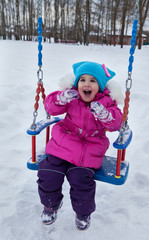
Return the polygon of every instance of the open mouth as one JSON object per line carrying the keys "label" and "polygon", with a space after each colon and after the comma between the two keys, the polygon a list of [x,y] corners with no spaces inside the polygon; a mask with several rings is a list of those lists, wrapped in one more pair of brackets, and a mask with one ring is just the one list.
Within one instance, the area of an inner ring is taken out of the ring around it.
{"label": "open mouth", "polygon": [[87,96],[91,95],[92,91],[85,90],[83,91],[85,95],[86,96]]}

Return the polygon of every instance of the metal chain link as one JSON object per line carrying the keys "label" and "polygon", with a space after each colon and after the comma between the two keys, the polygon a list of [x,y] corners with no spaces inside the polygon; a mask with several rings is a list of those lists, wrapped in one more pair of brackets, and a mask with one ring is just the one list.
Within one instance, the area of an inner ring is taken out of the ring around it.
{"label": "metal chain link", "polygon": [[136,3],[134,9],[135,7],[134,12],[134,14],[135,18],[133,22],[132,33],[131,43],[130,54],[129,60],[128,73],[128,77],[126,81],[126,91],[130,91],[130,90],[132,86],[132,80],[131,76],[132,72],[132,65],[134,60],[134,56],[133,55],[135,51],[136,36],[137,34],[137,28],[139,13],[139,0],[136,0]]}
{"label": "metal chain link", "polygon": [[36,110],[33,112],[33,118],[34,116],[33,120],[33,124],[32,122],[31,128],[32,130],[36,130],[36,120],[38,113]]}
{"label": "metal chain link", "polygon": [[138,19],[139,17],[139,0],[136,0],[135,8],[134,11],[134,15],[135,19]]}
{"label": "metal chain link", "polygon": [[38,18],[41,18],[42,16],[42,0],[38,0]]}
{"label": "metal chain link", "polygon": [[131,87],[132,87],[132,83],[131,72],[129,72],[128,75],[128,79],[126,81],[126,91],[130,91]]}
{"label": "metal chain link", "polygon": [[41,68],[41,66],[39,66],[39,70],[37,71],[37,75],[38,81],[39,83],[43,83],[42,79],[43,81],[43,72]]}

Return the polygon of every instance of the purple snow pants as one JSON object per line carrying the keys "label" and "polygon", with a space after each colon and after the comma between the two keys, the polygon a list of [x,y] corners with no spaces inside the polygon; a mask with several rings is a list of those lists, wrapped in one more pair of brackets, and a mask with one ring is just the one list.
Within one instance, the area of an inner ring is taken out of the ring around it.
{"label": "purple snow pants", "polygon": [[95,190],[96,184],[93,178],[94,170],[89,168],[78,167],[66,161],[51,155],[47,155],[49,156],[39,164],[38,176],[39,178],[37,182],[38,184],[38,190],[41,201],[42,204],[47,207],[54,207],[58,206],[63,198],[62,189],[62,185],[64,181],[64,177],[66,176],[71,188],[70,189],[70,193],[71,201],[73,209],[77,214],[82,215],[90,215],[95,209]]}

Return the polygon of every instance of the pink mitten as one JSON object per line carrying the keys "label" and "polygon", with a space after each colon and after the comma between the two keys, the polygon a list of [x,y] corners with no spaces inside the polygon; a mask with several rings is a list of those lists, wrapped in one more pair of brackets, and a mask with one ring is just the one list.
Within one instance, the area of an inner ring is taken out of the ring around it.
{"label": "pink mitten", "polygon": [[96,101],[97,102],[93,102],[91,103],[91,107],[90,111],[95,117],[96,118],[103,122],[107,123],[113,120],[113,118],[111,112],[108,111],[100,102]]}
{"label": "pink mitten", "polygon": [[72,90],[68,89],[69,90],[62,91],[57,97],[57,99],[61,105],[63,105],[67,103],[71,102],[71,101],[79,98],[78,92],[76,90]]}

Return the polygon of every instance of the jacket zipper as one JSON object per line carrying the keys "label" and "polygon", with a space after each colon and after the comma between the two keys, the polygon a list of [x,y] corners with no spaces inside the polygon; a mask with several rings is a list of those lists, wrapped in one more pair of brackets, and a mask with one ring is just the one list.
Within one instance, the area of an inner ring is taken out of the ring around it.
{"label": "jacket zipper", "polygon": [[80,159],[80,160],[79,164],[82,168],[84,164],[83,163],[83,158],[85,154],[86,144],[82,139],[82,142],[83,146],[82,153]]}
{"label": "jacket zipper", "polygon": [[[86,128],[87,130],[88,124],[88,119],[89,117],[86,111],[84,118],[84,130]],[[90,105],[90,103],[86,103],[86,108],[89,109]]]}
{"label": "jacket zipper", "polygon": [[[86,144],[84,140],[82,138],[82,141],[83,147],[81,156],[80,161],[80,166],[84,167],[83,166],[84,164],[83,163],[83,158],[85,154],[86,146]],[[88,120],[88,117],[85,116],[88,114],[85,114],[84,119],[85,122],[86,118]],[[90,106],[91,105],[87,103],[86,106],[87,104],[87,110]],[[87,122],[85,125],[84,123],[84,130],[86,125],[87,126],[88,126],[88,121]]]}

